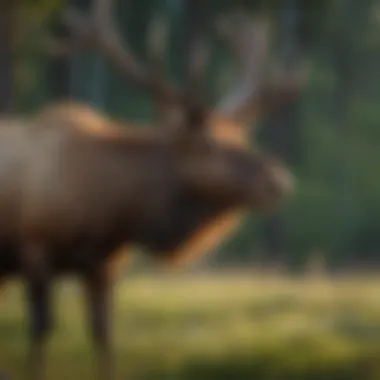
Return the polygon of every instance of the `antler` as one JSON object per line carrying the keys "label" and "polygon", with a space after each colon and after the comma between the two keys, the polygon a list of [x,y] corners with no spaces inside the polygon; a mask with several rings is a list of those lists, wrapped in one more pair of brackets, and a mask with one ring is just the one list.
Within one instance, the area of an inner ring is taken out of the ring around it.
{"label": "antler", "polygon": [[305,62],[301,62],[293,67],[286,68],[274,67],[271,73],[271,77],[266,84],[262,91],[260,102],[260,110],[264,113],[278,108],[287,104],[297,97],[302,89],[303,89],[307,81],[309,73],[309,69]]}
{"label": "antler", "polygon": [[[152,42],[156,45],[153,57],[154,63],[161,66],[161,70],[150,70],[136,58],[127,42],[121,39],[112,22],[113,0],[93,0],[93,8],[88,18],[75,11],[69,11],[66,16],[67,23],[75,37],[73,48],[85,47],[97,49],[126,77],[134,84],[153,94],[156,98],[161,109],[161,114],[167,116],[173,113],[167,110],[178,111],[174,124],[183,121],[189,126],[202,125],[206,118],[205,106],[199,97],[200,86],[208,56],[207,46],[204,35],[210,20],[205,14],[206,6],[201,0],[185,0],[185,11],[187,30],[186,46],[188,50],[185,57],[187,78],[185,89],[181,91],[170,82],[165,80],[162,70],[163,41],[165,37],[162,20],[155,23],[158,39]],[[298,68],[291,73],[285,72],[270,81],[264,81],[268,51],[269,27],[265,20],[255,23],[245,14],[237,14],[232,29],[230,25],[221,30],[237,62],[242,74],[241,80],[235,89],[215,108],[216,114],[237,119],[246,119],[257,113],[285,103],[297,95],[305,80],[305,75],[299,75]]]}
{"label": "antler", "polygon": [[120,34],[116,30],[113,24],[112,19],[113,0],[94,0],[91,15],[87,18],[71,8],[65,16],[65,20],[75,38],[74,41],[74,48],[78,46],[96,48],[126,77],[136,85],[160,98],[170,102],[176,102],[181,99],[181,95],[176,87],[171,83],[164,80],[162,76],[156,75],[135,58],[128,44],[120,38]]}
{"label": "antler", "polygon": [[[203,14],[204,7],[201,0],[188,0],[185,4],[185,14],[188,19],[188,37],[186,45],[188,50],[187,84],[185,90],[181,91],[169,81],[164,80],[163,69],[163,61],[164,40],[166,36],[166,30],[162,19],[158,18],[154,20],[151,28],[154,34],[150,36],[149,45],[152,60],[155,67],[150,70],[137,60],[126,42],[121,39],[112,22],[112,17],[113,0],[93,0],[93,5],[90,17],[85,17],[76,11],[71,10],[65,15],[66,22],[75,38],[72,46],[74,50],[86,48],[94,48],[100,51],[120,72],[137,86],[153,94],[157,101],[160,118],[165,119],[168,124],[177,124],[184,121],[188,127],[202,124],[204,107],[194,93],[199,87],[207,57],[207,49],[202,35],[208,19]],[[174,123],[169,120],[174,116]]]}
{"label": "antler", "polygon": [[204,0],[185,0],[184,9],[185,21],[186,45],[188,48],[185,55],[185,60],[187,80],[187,88],[190,93],[193,91],[198,92],[200,86],[201,86],[204,75],[209,52],[207,42],[205,37],[209,22],[208,11],[207,5],[204,4]]}
{"label": "antler", "polygon": [[246,14],[239,13],[234,15],[234,19],[232,23],[220,25],[219,29],[226,42],[230,52],[233,55],[241,73],[241,80],[232,92],[225,97],[216,108],[217,112],[221,114],[225,114],[236,118],[245,108],[249,106],[259,97],[262,80],[262,75],[264,63],[267,55],[268,35],[268,25],[264,20],[254,25]]}
{"label": "antler", "polygon": [[185,41],[186,51],[184,55],[186,82],[184,90],[188,100],[185,109],[185,120],[187,124],[202,128],[206,120],[206,116],[207,112],[204,103],[202,87],[206,66],[209,56],[209,46],[206,39],[207,31],[210,23],[209,14],[209,8],[204,0],[185,0],[183,13],[185,17],[184,21]]}
{"label": "antler", "polygon": [[218,114],[245,121],[260,112],[267,111],[286,103],[297,95],[303,86],[306,78],[306,74],[305,70],[301,71],[297,68],[287,72],[283,70],[276,73],[277,75],[268,81],[266,69],[268,56],[269,34],[269,26],[264,18],[255,22],[248,15],[240,13],[235,15],[234,26],[223,24],[220,30],[241,71],[241,80],[236,87],[234,91],[225,98],[220,103],[215,109]]}

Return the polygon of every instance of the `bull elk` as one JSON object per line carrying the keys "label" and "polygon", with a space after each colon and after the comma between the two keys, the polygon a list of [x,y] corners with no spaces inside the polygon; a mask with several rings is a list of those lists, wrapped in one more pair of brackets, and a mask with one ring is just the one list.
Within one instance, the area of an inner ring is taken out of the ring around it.
{"label": "bull elk", "polygon": [[[262,110],[272,111],[274,107],[291,99],[299,92],[302,82],[286,75],[275,82],[262,81],[267,45],[267,28],[261,23],[254,24],[246,17],[241,17],[234,30],[229,29],[225,36],[240,68],[242,80],[233,92],[212,109],[200,104],[192,85],[182,91],[135,60],[127,44],[123,43],[111,25],[111,0],[94,0],[92,16],[87,18],[71,13],[68,21],[78,40],[87,40],[89,47],[99,49],[127,79],[141,87],[157,99],[160,109],[176,109],[178,118],[163,117],[162,128],[138,128],[109,119],[84,104],[64,102],[47,106],[29,121],[27,126],[4,122],[0,130],[0,279],[20,275],[25,281],[31,319],[31,375],[38,379],[43,379],[46,340],[52,326],[51,307],[51,280],[57,275],[70,273],[81,276],[87,292],[89,317],[94,340],[98,353],[101,378],[113,378],[112,349],[109,334],[111,289],[112,277],[109,270],[121,246],[143,246],[154,258],[176,262],[210,251],[233,228],[244,210],[259,211],[273,210],[292,189],[291,175],[283,164],[267,154],[249,149],[246,124]],[[205,58],[204,47],[199,33],[194,33],[189,45],[188,84],[199,83]]]}

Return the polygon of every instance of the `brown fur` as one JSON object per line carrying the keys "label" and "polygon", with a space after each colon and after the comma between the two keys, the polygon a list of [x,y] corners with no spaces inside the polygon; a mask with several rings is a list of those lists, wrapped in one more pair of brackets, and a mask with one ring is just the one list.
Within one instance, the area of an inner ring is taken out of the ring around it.
{"label": "brown fur", "polygon": [[[96,112],[87,105],[73,102],[54,103],[46,108],[38,115],[35,121],[37,127],[51,127],[55,125],[58,118],[64,127],[71,127],[77,129],[81,132],[100,138],[113,139],[129,138],[133,140],[150,139],[154,136],[151,129],[146,126],[125,125],[123,126]],[[172,252],[161,253],[160,258],[174,265],[184,265],[215,249],[224,240],[236,230],[243,216],[242,210],[238,209],[229,211],[204,224],[200,224],[194,231],[193,235]],[[213,115],[210,119],[210,134],[213,139],[228,146],[234,146],[249,149],[248,140],[246,136],[246,129],[231,120],[219,117]],[[124,264],[123,254],[115,256],[115,260],[110,265],[115,269],[119,260]]]}
{"label": "brown fur", "polygon": [[[19,121],[5,122],[0,130],[0,154],[13,145],[13,152],[11,156],[7,152],[3,162],[13,163],[15,154],[18,161],[32,162],[33,166],[23,174],[21,165],[8,179],[0,176],[0,181],[5,194],[0,200],[0,209],[7,220],[0,234],[12,235],[17,229],[25,239],[44,239],[67,240],[82,223],[99,208],[92,203],[93,192],[84,178],[96,184],[98,175],[96,169],[103,165],[103,159],[98,157],[97,150],[104,151],[105,145],[109,146],[109,150],[126,150],[132,152],[146,151],[153,167],[163,159],[162,154],[174,154],[172,161],[185,160],[197,177],[197,171],[208,165],[209,155],[198,154],[197,145],[189,151],[172,151],[171,145],[176,143],[171,133],[167,133],[145,126],[123,125],[100,114],[84,104],[72,102],[62,102],[47,106],[33,118],[29,128]],[[211,190],[203,184],[204,178],[208,181],[213,172],[204,172],[192,186],[202,185],[197,196],[179,198],[174,206],[167,205],[162,206],[153,201],[155,210],[148,207],[145,212],[148,219],[158,211],[156,224],[166,226],[166,230],[151,226],[150,235],[135,239],[131,236],[128,246],[136,244],[149,247],[153,254],[162,260],[167,260],[178,263],[185,262],[190,258],[195,258],[216,248],[219,243],[236,229],[243,215],[241,207],[247,201],[236,195],[209,209],[208,204],[213,202],[225,190],[217,184],[215,190]],[[254,163],[257,159],[255,155],[250,155],[244,129],[230,120],[213,115],[208,120],[211,139],[223,154],[235,149],[247,151],[245,159]],[[51,172],[51,187],[41,198],[38,181],[43,180],[44,172],[54,170],[54,157],[60,157],[59,148],[61,144],[67,151],[67,157],[63,163],[66,168],[65,174],[72,183],[68,182],[68,194],[63,193],[57,198],[55,187],[61,179]],[[63,202],[68,205],[81,199],[82,211],[62,214],[43,209],[51,198],[51,202]],[[169,172],[167,179],[162,178],[154,186],[158,189],[163,186],[161,197],[165,202],[171,202],[167,197],[175,198],[179,193],[167,181],[171,181]],[[132,176],[142,176],[144,172],[160,171],[159,166],[155,169],[148,166],[139,167],[137,162],[135,169],[129,163],[125,180],[128,184],[128,169]],[[17,188],[19,179],[14,184],[15,188],[7,192],[7,186],[13,182],[9,180],[17,175],[24,177],[21,181],[28,181],[21,188]],[[265,165],[271,166],[270,160],[263,166],[262,181],[272,181],[271,172],[265,172]],[[141,202],[145,203],[144,199],[150,199],[147,190],[140,189],[135,193],[141,196]],[[71,191],[79,191],[81,185],[86,196],[69,195]],[[101,234],[106,226],[102,223],[98,226],[84,228],[94,228]],[[177,236],[170,235],[173,228],[178,228]],[[40,153],[49,144],[53,145],[44,154]],[[34,172],[37,168],[37,172],[28,180],[28,171]],[[176,162],[167,161],[168,168]],[[48,139],[57,139],[57,143],[51,143]],[[81,163],[89,157],[92,157],[88,163]],[[113,196],[105,189],[105,196]],[[162,243],[166,233],[168,241]],[[222,186],[235,186],[233,182],[228,184]],[[37,146],[35,153],[33,147],[34,141]],[[203,196],[202,191],[212,192]],[[84,182],[78,186],[75,181]],[[265,188],[261,195],[267,195]],[[16,198],[25,194],[20,200]],[[120,177],[115,180],[120,183]],[[161,242],[155,242],[158,238]]]}
{"label": "brown fur", "polygon": [[31,363],[36,367],[30,372],[39,379],[42,375],[46,334],[51,326],[49,284],[51,279],[61,274],[76,274],[83,278],[87,293],[91,328],[99,353],[100,370],[104,378],[111,378],[112,362],[110,354],[108,305],[110,284],[124,267],[125,260],[130,259],[132,249],[137,246],[144,249],[157,260],[175,266],[183,265],[211,251],[236,229],[246,209],[261,211],[275,207],[288,191],[289,176],[287,170],[277,161],[258,152],[251,152],[244,142],[242,130],[226,119],[210,117],[210,134],[203,130],[189,129],[178,131],[164,131],[145,126],[122,125],[80,104],[61,103],[46,107],[27,123],[22,122],[0,123],[0,280],[20,275],[26,278],[32,325]]}
{"label": "brown fur", "polygon": [[[83,132],[104,138],[116,138],[128,136],[135,139],[138,138],[144,139],[152,136],[152,129],[147,125],[134,123],[134,124],[119,123],[100,113],[95,111],[90,107],[83,103],[66,101],[54,103],[46,107],[37,117],[35,122],[36,126],[40,123],[51,128],[52,123],[54,126],[59,118],[67,126],[71,126]],[[245,126],[227,118],[217,115],[211,114],[207,122],[208,128],[208,132],[212,138],[220,143],[232,146],[249,149],[249,139],[247,135],[247,129]],[[160,130],[155,132],[159,134]]]}

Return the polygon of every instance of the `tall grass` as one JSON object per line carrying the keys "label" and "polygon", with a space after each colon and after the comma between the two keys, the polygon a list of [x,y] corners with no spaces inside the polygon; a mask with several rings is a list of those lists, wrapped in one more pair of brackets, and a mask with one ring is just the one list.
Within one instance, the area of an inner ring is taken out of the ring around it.
{"label": "tall grass", "polygon": [[[348,278],[332,281],[325,279],[304,279],[294,280],[278,277],[260,277],[237,275],[201,275],[180,278],[155,276],[131,278],[116,286],[115,339],[119,379],[170,380],[193,380],[198,379],[237,380],[296,380],[300,379],[369,380],[380,379],[380,278]],[[69,281],[58,285],[55,305],[57,325],[49,346],[49,379],[94,379],[94,367],[91,345],[88,337],[80,287],[75,282]],[[27,346],[26,318],[21,289],[18,284],[11,284],[0,296],[0,370],[8,374],[12,380],[24,378],[24,357]]]}

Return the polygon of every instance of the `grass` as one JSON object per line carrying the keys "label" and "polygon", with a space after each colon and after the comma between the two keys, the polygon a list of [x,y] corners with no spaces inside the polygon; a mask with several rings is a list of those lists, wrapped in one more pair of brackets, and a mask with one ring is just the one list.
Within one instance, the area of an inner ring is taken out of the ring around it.
{"label": "grass", "polygon": [[[119,379],[164,380],[236,380],[298,380],[303,379],[320,380],[380,380],[380,281],[373,277],[349,278],[331,281],[324,279],[302,279],[294,280],[278,277],[223,274],[175,277],[142,276],[130,278],[116,287],[115,343],[117,354],[117,370]],[[94,368],[91,347],[87,334],[80,287],[72,281],[59,284],[55,306],[57,324],[49,346],[49,379],[94,379]],[[8,374],[12,380],[23,378],[24,357],[27,346],[24,305],[19,284],[10,284],[0,296],[0,370]]]}

